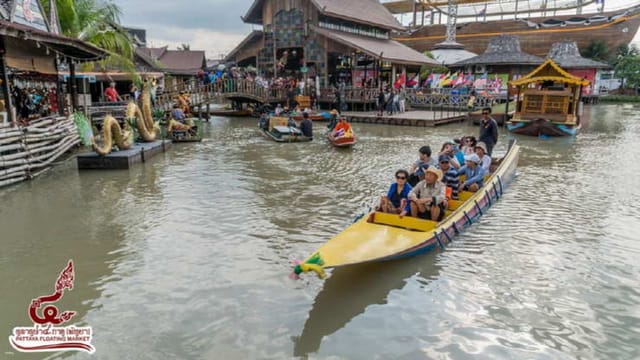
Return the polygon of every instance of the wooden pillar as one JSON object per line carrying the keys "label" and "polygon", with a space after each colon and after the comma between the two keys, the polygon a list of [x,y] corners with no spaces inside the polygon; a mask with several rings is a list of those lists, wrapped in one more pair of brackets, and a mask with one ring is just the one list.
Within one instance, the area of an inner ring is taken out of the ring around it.
{"label": "wooden pillar", "polygon": [[324,72],[323,70],[324,84],[325,88],[327,88],[329,84],[328,83],[328,41],[326,37],[324,37],[324,42],[323,46],[324,50],[324,60],[323,58],[324,64]]}
{"label": "wooden pillar", "polygon": [[4,37],[0,37],[0,69],[2,78],[1,79],[3,83],[2,88],[3,96],[5,104],[5,109],[7,113],[7,120],[10,122],[14,122],[15,118],[13,113],[13,109],[11,95],[9,89],[9,82],[6,64],[5,61],[6,48],[5,47]]}
{"label": "wooden pillar", "polygon": [[392,72],[390,82],[390,88],[393,89],[393,84],[395,83],[396,77],[396,64],[393,64],[392,67]]}
{"label": "wooden pillar", "polygon": [[57,57],[55,58],[54,59],[54,65],[56,69],[56,100],[58,107],[58,114],[61,116],[65,115],[64,114],[64,103],[63,99],[62,83],[58,72],[58,68],[59,62]]}
{"label": "wooden pillar", "polygon": [[413,27],[417,27],[417,4],[414,0],[413,5]]}
{"label": "wooden pillar", "polygon": [[75,112],[78,108],[77,89],[76,77],[75,68],[75,64],[70,60],[68,64],[69,64],[69,71],[70,75],[69,78],[70,84],[71,106],[71,113]]}
{"label": "wooden pillar", "polygon": [[404,77],[405,80],[402,86],[402,88],[406,88],[407,77],[405,76],[407,75],[406,70],[406,65],[403,65],[401,68],[401,72]]}

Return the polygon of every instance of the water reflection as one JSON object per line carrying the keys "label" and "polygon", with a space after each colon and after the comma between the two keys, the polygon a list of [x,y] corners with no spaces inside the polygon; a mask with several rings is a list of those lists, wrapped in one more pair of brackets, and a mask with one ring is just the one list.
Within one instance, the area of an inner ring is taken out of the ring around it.
{"label": "water reflection", "polygon": [[379,263],[374,263],[335,269],[329,278],[324,282],[322,290],[318,293],[300,336],[294,338],[294,356],[304,356],[319,350],[323,337],[330,335],[344,327],[355,317],[365,312],[368,306],[376,304],[386,304],[388,294],[395,289],[400,289],[405,285],[409,278],[414,276],[422,278],[423,286],[427,285],[431,278],[435,277],[440,269],[435,260],[436,254],[422,256],[403,260]]}

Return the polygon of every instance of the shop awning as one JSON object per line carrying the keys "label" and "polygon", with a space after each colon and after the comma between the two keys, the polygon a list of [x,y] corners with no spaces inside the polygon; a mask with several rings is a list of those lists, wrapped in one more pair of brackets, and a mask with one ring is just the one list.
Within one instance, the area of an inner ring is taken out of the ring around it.
{"label": "shop awning", "polygon": [[411,48],[396,41],[388,39],[382,39],[364,36],[321,28],[314,26],[313,30],[317,33],[332,40],[361,51],[373,57],[378,58],[392,63],[408,65],[426,65],[441,66],[438,62]]}

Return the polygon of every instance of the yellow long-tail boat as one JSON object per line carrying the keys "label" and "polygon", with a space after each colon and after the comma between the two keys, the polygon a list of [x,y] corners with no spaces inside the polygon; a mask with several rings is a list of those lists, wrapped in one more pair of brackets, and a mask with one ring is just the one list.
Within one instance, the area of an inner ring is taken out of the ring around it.
{"label": "yellow long-tail boat", "polygon": [[393,260],[412,256],[439,248],[443,248],[453,240],[454,236],[467,228],[502,196],[507,187],[515,177],[520,147],[513,140],[505,156],[500,159],[497,167],[484,183],[484,186],[475,193],[463,191],[459,193],[459,200],[449,200],[445,218],[439,222],[420,219],[412,217],[373,211],[357,220],[351,225],[321,246],[307,258],[294,267],[294,274],[298,275],[305,272],[314,271],[322,279],[325,275],[324,269],[378,261]]}

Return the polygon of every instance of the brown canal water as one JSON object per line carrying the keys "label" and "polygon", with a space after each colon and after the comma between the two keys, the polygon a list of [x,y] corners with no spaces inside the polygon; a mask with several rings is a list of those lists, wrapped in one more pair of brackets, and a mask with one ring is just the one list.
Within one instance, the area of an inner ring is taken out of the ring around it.
{"label": "brown canal water", "polygon": [[[77,359],[280,359],[296,357],[362,359],[486,358],[499,359],[640,359],[640,151],[640,105],[601,105],[590,110],[590,126],[576,138],[542,140],[518,136],[522,148],[518,176],[503,198],[446,250],[406,260],[335,270],[325,282],[308,275],[296,283],[288,278],[292,261],[303,258],[346,225],[389,186],[394,171],[415,161],[418,147],[429,143],[434,149],[453,136],[478,133],[475,126],[457,124],[434,128],[419,128],[354,124],[361,140],[353,150],[334,150],[321,138],[306,144],[276,144],[258,136],[254,119],[214,118],[206,127],[206,141],[200,144],[177,144],[167,153],[128,171],[78,172],[71,160],[38,179],[0,191],[0,359],[72,358]],[[76,310],[75,323],[93,327],[95,353],[22,354],[14,351],[6,340],[15,326],[30,326],[27,310],[32,298],[52,293],[55,279],[69,258],[75,260],[76,284],[57,305],[60,310]],[[511,136],[502,128],[496,152],[503,152]],[[326,123],[316,123],[316,133],[320,133]]]}

